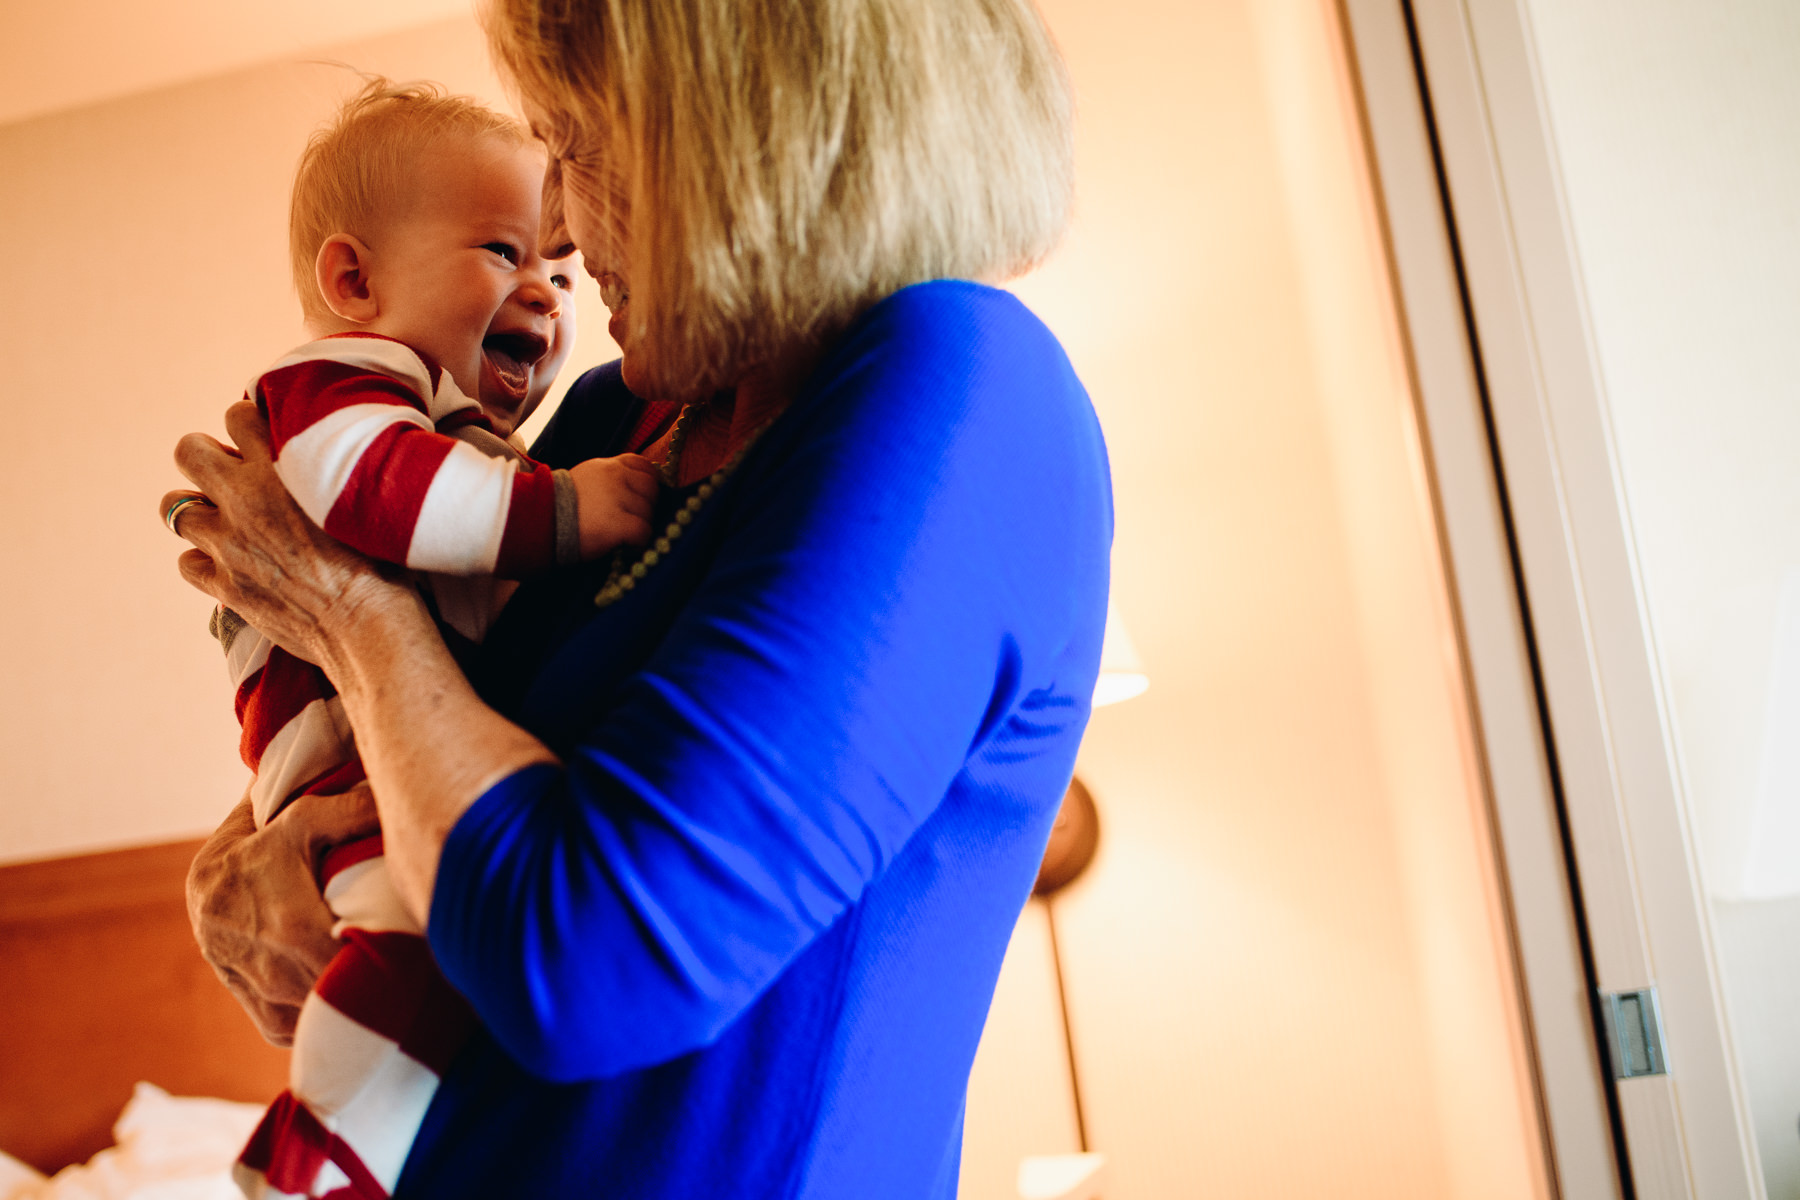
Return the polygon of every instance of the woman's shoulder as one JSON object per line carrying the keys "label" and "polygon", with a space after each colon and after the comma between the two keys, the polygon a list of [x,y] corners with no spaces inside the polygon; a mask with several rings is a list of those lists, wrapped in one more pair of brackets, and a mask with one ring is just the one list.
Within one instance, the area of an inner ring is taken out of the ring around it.
{"label": "woman's shoulder", "polygon": [[[1053,334],[1014,295],[982,285],[949,281],[915,285],[871,307],[824,359],[747,468],[746,486],[770,497],[784,492],[796,496],[809,521],[832,519],[851,532],[881,527],[900,539],[933,537],[946,520],[959,527],[958,539],[979,541],[991,525],[997,541],[1023,554],[1033,542],[1057,543],[1064,562],[1073,542],[1103,547],[1110,539],[1110,475],[1102,432],[1090,399]],[[1058,519],[1044,521],[1046,497],[1053,497]]]}
{"label": "woman's shoulder", "polygon": [[1023,355],[1047,353],[1061,359],[1061,347],[1046,326],[1012,292],[967,280],[934,280],[905,287],[875,304],[852,326],[844,341],[852,347],[886,344],[959,356],[972,351],[987,353],[1011,351]]}
{"label": "woman's shoulder", "polygon": [[820,364],[807,390],[830,398],[827,408],[862,399],[891,419],[950,419],[975,413],[1001,419],[1060,409],[1073,417],[1091,417],[1090,401],[1055,335],[1017,297],[1006,291],[970,281],[940,280],[913,285],[888,296],[864,313]]}

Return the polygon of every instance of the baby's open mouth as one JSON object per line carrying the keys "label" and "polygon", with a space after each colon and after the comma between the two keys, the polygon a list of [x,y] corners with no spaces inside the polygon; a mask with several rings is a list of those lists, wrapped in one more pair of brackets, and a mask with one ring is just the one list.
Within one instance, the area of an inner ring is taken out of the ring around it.
{"label": "baby's open mouth", "polygon": [[548,352],[549,344],[545,338],[528,332],[490,334],[482,343],[483,355],[501,386],[511,393],[521,396],[528,390],[532,366]]}

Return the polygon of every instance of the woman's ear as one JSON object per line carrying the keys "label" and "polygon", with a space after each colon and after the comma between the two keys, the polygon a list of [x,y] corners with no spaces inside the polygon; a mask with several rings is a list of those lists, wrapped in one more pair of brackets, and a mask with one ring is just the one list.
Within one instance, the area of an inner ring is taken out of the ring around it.
{"label": "woman's ear", "polygon": [[370,284],[371,255],[366,245],[352,235],[334,234],[321,245],[315,260],[316,283],[326,304],[335,315],[348,322],[365,324],[377,317],[379,309]]}

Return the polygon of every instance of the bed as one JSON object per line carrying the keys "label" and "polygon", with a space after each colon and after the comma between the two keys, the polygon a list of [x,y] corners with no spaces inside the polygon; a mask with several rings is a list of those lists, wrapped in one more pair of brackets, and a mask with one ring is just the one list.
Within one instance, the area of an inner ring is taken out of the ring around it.
{"label": "bed", "polygon": [[183,878],[199,842],[180,842],[105,853],[0,866],[0,1082],[0,1150],[46,1175],[89,1158],[114,1143],[114,1126],[142,1080],[170,1093],[264,1104],[280,1090],[286,1079],[287,1053],[266,1044],[200,957],[191,939],[182,896]]}
{"label": "bed", "polygon": [[[230,1160],[286,1078],[288,1054],[266,1044],[198,955],[187,924],[181,886],[199,842],[183,842],[0,867],[0,1132],[0,1200],[242,1200],[227,1176]],[[1097,1154],[1071,1154],[1028,1159],[1020,1166],[1017,1195],[1038,1200],[1091,1200],[1103,1185],[1104,1160]]]}

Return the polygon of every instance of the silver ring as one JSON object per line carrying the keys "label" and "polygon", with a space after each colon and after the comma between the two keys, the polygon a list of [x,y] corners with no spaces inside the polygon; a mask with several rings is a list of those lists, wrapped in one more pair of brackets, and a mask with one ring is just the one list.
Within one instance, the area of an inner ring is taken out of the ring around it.
{"label": "silver ring", "polygon": [[213,506],[211,501],[200,495],[190,495],[179,500],[165,513],[165,523],[171,532],[179,536],[178,521],[179,514],[187,507],[195,505]]}

